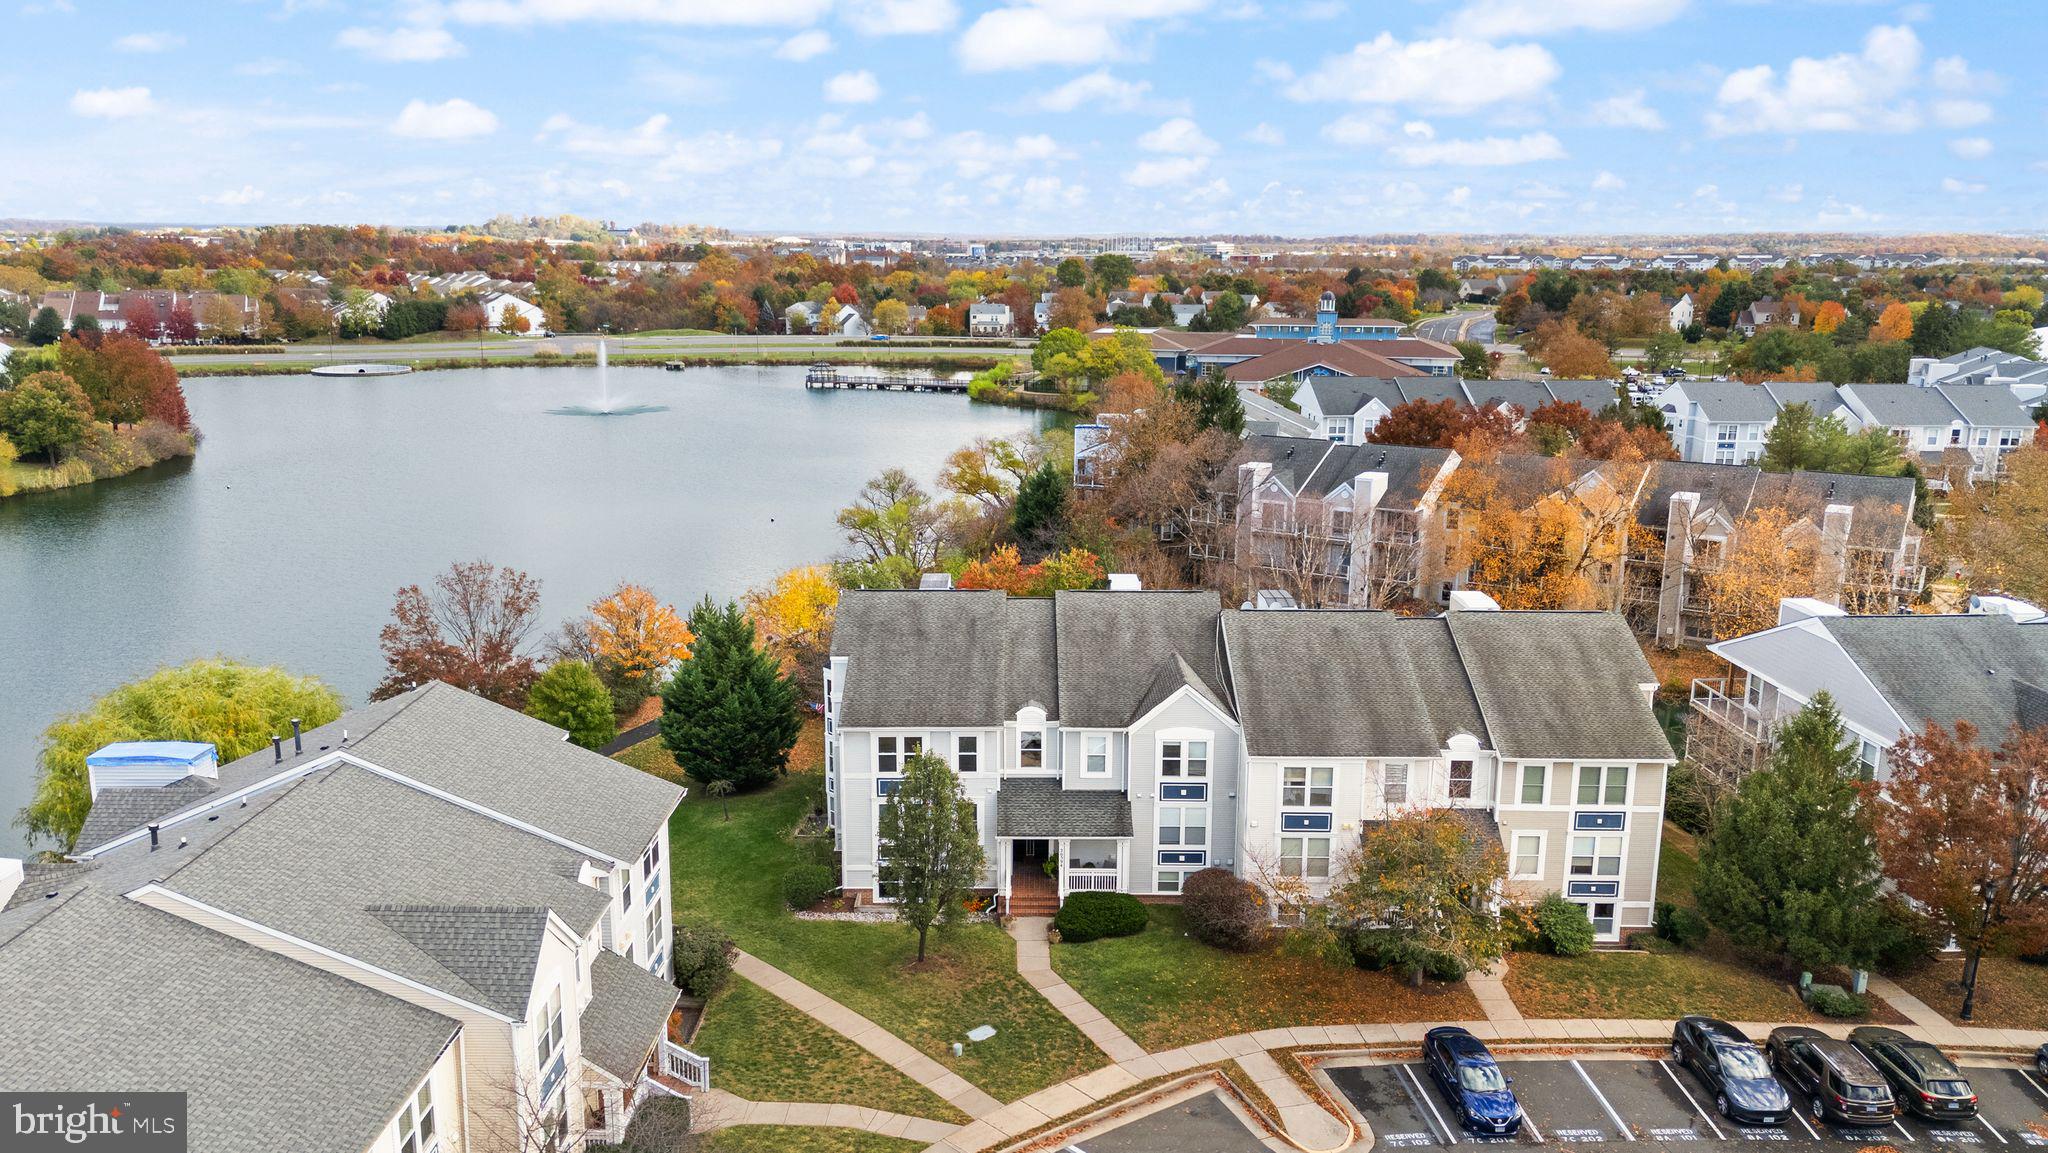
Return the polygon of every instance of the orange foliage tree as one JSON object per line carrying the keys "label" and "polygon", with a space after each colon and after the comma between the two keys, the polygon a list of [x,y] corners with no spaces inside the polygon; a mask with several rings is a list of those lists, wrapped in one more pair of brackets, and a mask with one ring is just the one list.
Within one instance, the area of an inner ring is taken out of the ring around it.
{"label": "orange foliage tree", "polygon": [[1012,596],[1048,596],[1057,591],[1097,587],[1107,578],[1100,559],[1093,553],[1077,547],[1047,557],[1030,565],[1023,564],[1018,550],[1012,545],[1002,545],[986,557],[969,563],[962,571],[956,583],[961,589],[999,589]]}
{"label": "orange foliage tree", "polygon": [[1813,328],[1815,332],[1825,335],[1834,333],[1847,318],[1846,308],[1838,301],[1826,301],[1819,306],[1814,315]]}
{"label": "orange foliage tree", "polygon": [[590,645],[594,654],[624,682],[649,688],[652,675],[677,662],[688,659],[695,638],[687,624],[671,606],[664,605],[644,586],[628,582],[591,604]]}
{"label": "orange foliage tree", "polygon": [[1912,336],[1914,327],[1912,312],[1906,304],[1896,302],[1887,306],[1881,314],[1878,323],[1871,331],[1870,340],[1877,341],[1906,340]]}

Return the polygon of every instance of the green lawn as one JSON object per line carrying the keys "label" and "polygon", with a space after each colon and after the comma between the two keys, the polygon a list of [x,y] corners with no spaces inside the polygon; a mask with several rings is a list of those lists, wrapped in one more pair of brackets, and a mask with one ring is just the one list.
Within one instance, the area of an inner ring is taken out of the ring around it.
{"label": "green lawn", "polygon": [[1238,954],[1212,948],[1183,935],[1180,909],[1155,905],[1146,931],[1134,936],[1052,946],[1052,961],[1060,976],[1147,1049],[1169,1048],[1242,1032],[1280,1026],[1480,1019],[1482,1011],[1463,984],[1430,984],[1418,991],[1391,974],[1330,965],[1320,960],[1276,953]]}
{"label": "green lawn", "polygon": [[971,1118],[850,1041],[811,1018],[791,1011],[783,1001],[737,976],[728,987],[710,1001],[692,1049],[710,1058],[717,1087],[749,1100],[846,1103],[965,1125]]}
{"label": "green lawn", "polygon": [[1656,899],[1682,907],[1697,908],[1695,892],[1699,873],[1698,848],[1695,836],[1666,821],[1663,826],[1660,848]]}
{"label": "green lawn", "polygon": [[[2048,1020],[2048,967],[2003,957],[1985,956],[1980,965],[1972,1025],[1994,1028],[2041,1029]],[[1964,962],[1960,956],[1942,956],[1936,963],[1913,975],[1897,978],[1899,985],[1957,1024],[1963,1024],[1956,1015],[1961,1006],[1962,992],[1959,984]]]}
{"label": "green lawn", "polygon": [[702,1138],[700,1153],[916,1153],[925,1147],[923,1143],[899,1138],[885,1137],[862,1130],[828,1127],[744,1125],[715,1130]]}
{"label": "green lawn", "polygon": [[1798,1022],[1815,1020],[1788,986],[1742,966],[1697,953],[1595,952],[1575,959],[1539,953],[1513,953],[1506,985],[1519,1010],[1529,1018],[1673,1019],[1691,1012],[1744,1022]]}
{"label": "green lawn", "polygon": [[[764,791],[731,798],[729,821],[722,818],[721,805],[694,788],[671,822],[671,854],[677,919],[716,921],[745,949],[874,1021],[1005,1102],[1107,1063],[1105,1056],[1015,973],[1014,944],[1001,929],[984,921],[935,932],[928,962],[914,967],[915,935],[905,927],[887,924],[797,921],[782,908],[781,883],[786,870],[820,847],[799,845],[791,832],[822,793],[817,771],[793,774]],[[971,1028],[991,1024],[997,1034],[955,1059],[949,1047]],[[794,757],[792,764],[816,764],[816,760]]]}

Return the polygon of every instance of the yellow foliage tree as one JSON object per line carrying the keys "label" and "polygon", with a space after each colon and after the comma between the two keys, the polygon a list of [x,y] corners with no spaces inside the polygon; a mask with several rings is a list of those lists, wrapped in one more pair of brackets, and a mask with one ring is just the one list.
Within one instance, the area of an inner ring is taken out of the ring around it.
{"label": "yellow foliage tree", "polygon": [[1871,339],[1875,341],[1905,340],[1911,338],[1913,331],[1913,316],[1910,308],[1906,304],[1894,302],[1885,308],[1871,334]]}
{"label": "yellow foliage tree", "polygon": [[1610,598],[1604,590],[1618,571],[1644,463],[1633,458],[1602,465],[1579,458],[1551,458],[1536,466],[1492,460],[1484,453],[1455,472],[1446,486],[1444,506],[1455,509],[1455,529],[1449,535],[1446,558],[1452,571],[1464,573],[1470,586],[1486,592],[1507,609],[1578,609],[1606,607]]}
{"label": "yellow foliage tree", "polygon": [[652,675],[675,662],[690,658],[694,636],[686,623],[671,606],[661,604],[647,587],[631,583],[623,583],[611,594],[591,604],[590,645],[598,657],[627,681],[645,686]]}
{"label": "yellow foliage tree", "polygon": [[1732,539],[1719,545],[1699,540],[1694,546],[1700,589],[1705,598],[1715,640],[1738,636],[1776,626],[1781,599],[1814,594],[1816,556],[1810,526],[1798,526],[1784,507],[1764,506],[1751,510],[1734,527]]}
{"label": "yellow foliage tree", "polygon": [[754,624],[761,646],[775,655],[786,673],[813,677],[822,670],[840,594],[829,564],[797,567],[779,575],[769,586],[749,591],[744,598],[745,611]]}
{"label": "yellow foliage tree", "polygon": [[1814,315],[1813,328],[1816,333],[1831,334],[1837,330],[1847,317],[1846,310],[1839,301],[1826,301],[1819,306]]}
{"label": "yellow foliage tree", "polygon": [[2005,457],[2005,475],[1998,480],[1980,482],[1953,495],[1948,516],[1942,523],[1942,541],[1949,566],[1963,573],[1973,591],[1999,591],[2038,602],[2048,595],[2048,567],[2041,564],[2042,525],[2048,525],[2048,449],[2028,444]]}

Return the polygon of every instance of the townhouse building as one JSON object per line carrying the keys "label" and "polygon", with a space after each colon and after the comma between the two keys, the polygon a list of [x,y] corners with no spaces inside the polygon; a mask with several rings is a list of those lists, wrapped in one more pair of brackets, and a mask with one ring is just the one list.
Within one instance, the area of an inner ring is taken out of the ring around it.
{"label": "townhouse building", "polygon": [[[1602,941],[1651,923],[1663,789],[1673,755],[1649,705],[1656,681],[1623,622],[1612,614],[1461,610],[1436,618],[1402,618],[1379,612],[1223,610],[1213,592],[1063,591],[1050,600],[1011,598],[989,590],[850,591],[841,602],[825,683],[828,801],[845,891],[868,903],[892,899],[880,877],[879,811],[900,781],[904,758],[926,750],[947,758],[974,804],[990,866],[982,885],[1013,912],[1046,911],[1072,891],[1109,890],[1174,901],[1191,872],[1218,866],[1252,879],[1299,878],[1320,894],[1341,876],[1348,851],[1388,816],[1419,808],[1449,808],[1503,844],[1515,896],[1560,892],[1585,905]],[[1531,677],[1537,667],[1570,675]]]}
{"label": "townhouse building", "polygon": [[0,1000],[0,1040],[16,1090],[186,1092],[192,1147],[210,1150],[453,1153],[571,1149],[620,1138],[634,1108],[650,1094],[708,1083],[708,1066],[666,1036],[678,993],[671,979],[668,821],[681,788],[570,744],[561,730],[438,682],[366,707],[226,765],[190,748],[115,746],[95,755],[91,814],[65,861],[7,862],[0,870],[0,987],[34,994]]}
{"label": "townhouse building", "polygon": [[1403,403],[1451,401],[1473,407],[1498,409],[1515,416],[1517,421],[1551,403],[1577,403],[1594,416],[1621,400],[1616,382],[1593,380],[1574,381],[1533,379],[1469,380],[1461,378],[1376,377],[1368,375],[1313,375],[1303,377],[1294,398],[1304,420],[1324,437],[1340,444],[1365,445],[1378,422]]}
{"label": "townhouse building", "polygon": [[1857,749],[1857,760],[1867,779],[1887,779],[1895,747],[1904,737],[1964,720],[1976,726],[1985,742],[1996,745],[2014,724],[2035,728],[2048,720],[2048,618],[2023,619],[2007,613],[1854,615],[1824,602],[1801,598],[1782,601],[1777,626],[1710,645],[1709,651],[1727,663],[1724,674],[1692,681],[1688,753],[1705,768],[1731,781],[1762,765],[1778,727],[1824,691],[1831,696]]}

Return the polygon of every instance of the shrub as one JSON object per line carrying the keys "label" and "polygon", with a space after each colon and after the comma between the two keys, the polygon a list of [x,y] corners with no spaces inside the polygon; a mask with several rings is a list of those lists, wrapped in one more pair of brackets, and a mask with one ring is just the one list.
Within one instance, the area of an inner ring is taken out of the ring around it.
{"label": "shrub", "polygon": [[1425,974],[1433,979],[1446,982],[1462,980],[1467,975],[1468,967],[1460,958],[1446,954],[1433,953],[1424,958],[1423,967]]}
{"label": "shrub", "polygon": [[1212,867],[1187,876],[1182,889],[1182,908],[1188,932],[1197,940],[1216,947],[1240,951],[1252,950],[1264,942],[1268,927],[1266,909],[1255,887],[1225,869]]}
{"label": "shrub", "polygon": [[1884,938],[1879,948],[1875,967],[1889,974],[1909,974],[1924,968],[1933,961],[1937,951],[1946,943],[1946,936],[1932,920],[1895,895],[1884,899],[1882,905],[1885,923]]}
{"label": "shrub", "polygon": [[1658,902],[1655,909],[1654,924],[1656,936],[1681,948],[1689,950],[1704,942],[1710,931],[1705,919],[1694,909],[1675,905],[1669,902]]}
{"label": "shrub", "polygon": [[1711,803],[1714,787],[1689,761],[1681,761],[1670,769],[1666,792],[1665,816],[1680,828],[1696,835],[1703,835],[1709,831],[1712,818]]}
{"label": "shrub", "polygon": [[675,984],[691,996],[709,998],[723,988],[730,977],[737,949],[733,941],[713,924],[676,923],[672,940],[672,958],[675,974]]}
{"label": "shrub", "polygon": [[1072,893],[1066,898],[1053,922],[1063,941],[1078,943],[1105,937],[1119,937],[1137,934],[1145,928],[1148,918],[1148,910],[1136,897],[1123,893],[1086,891]]}
{"label": "shrub", "polygon": [[1594,943],[1594,930],[1584,907],[1557,894],[1551,894],[1538,904],[1535,913],[1538,940],[1547,950],[1561,956],[1579,956],[1590,952]]}
{"label": "shrub", "polygon": [[838,875],[830,865],[812,862],[795,865],[786,872],[783,879],[783,898],[789,909],[800,911],[811,908],[838,888]]}
{"label": "shrub", "polygon": [[1838,986],[1827,984],[1814,984],[1806,991],[1806,1000],[1810,1008],[1824,1016],[1834,1018],[1849,1018],[1865,1016],[1869,1010],[1866,999]]}

